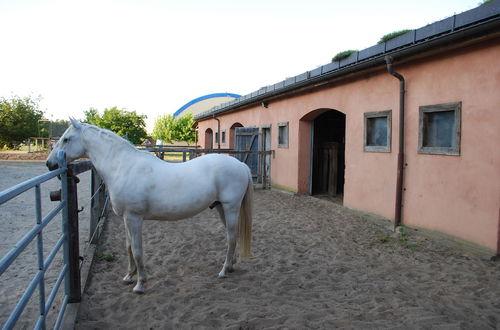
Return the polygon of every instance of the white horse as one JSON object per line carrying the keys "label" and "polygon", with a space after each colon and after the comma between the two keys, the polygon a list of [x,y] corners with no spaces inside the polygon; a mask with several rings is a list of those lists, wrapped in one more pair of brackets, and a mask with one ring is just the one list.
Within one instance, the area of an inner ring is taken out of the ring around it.
{"label": "white horse", "polygon": [[57,168],[57,152],[64,149],[68,162],[81,157],[88,157],[106,184],[114,212],[123,217],[126,230],[126,246],[129,262],[128,271],[122,281],[133,284],[133,276],[138,273],[137,282],[132,291],[143,294],[146,278],[142,254],[142,224],[144,219],[159,220],[178,220],[187,218],[199,213],[210,206],[216,208],[227,231],[227,251],[225,261],[218,277],[225,278],[233,269],[233,260],[237,238],[239,238],[240,255],[244,258],[250,258],[252,217],[252,197],[253,187],[251,174],[247,165],[232,157],[215,154],[205,155],[183,163],[168,163],[161,160],[147,152],[137,150],[132,144],[108,130],[103,129],[71,119],[71,125],[56,144],[47,159],[47,167],[51,170]]}

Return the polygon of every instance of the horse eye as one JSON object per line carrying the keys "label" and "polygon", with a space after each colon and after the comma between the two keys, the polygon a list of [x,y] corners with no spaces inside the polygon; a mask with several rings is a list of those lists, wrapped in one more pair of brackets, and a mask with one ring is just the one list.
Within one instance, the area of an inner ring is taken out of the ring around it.
{"label": "horse eye", "polygon": [[63,143],[67,143],[69,140],[69,138],[64,138],[63,141]]}

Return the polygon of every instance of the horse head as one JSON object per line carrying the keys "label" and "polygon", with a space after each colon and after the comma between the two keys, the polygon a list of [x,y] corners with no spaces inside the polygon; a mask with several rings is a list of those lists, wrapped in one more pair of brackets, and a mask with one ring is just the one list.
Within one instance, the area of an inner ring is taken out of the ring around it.
{"label": "horse head", "polygon": [[64,150],[66,155],[66,161],[71,162],[72,160],[80,158],[85,156],[86,152],[83,141],[83,136],[84,124],[83,124],[72,118],[70,118],[71,124],[64,133],[59,140],[54,146],[47,159],[46,165],[50,171],[58,168],[57,154],[59,150]]}

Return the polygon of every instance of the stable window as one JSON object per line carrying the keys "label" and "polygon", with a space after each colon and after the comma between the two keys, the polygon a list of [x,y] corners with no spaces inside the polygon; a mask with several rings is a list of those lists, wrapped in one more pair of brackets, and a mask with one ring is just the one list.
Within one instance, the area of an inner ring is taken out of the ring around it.
{"label": "stable window", "polygon": [[419,107],[419,153],[427,154],[460,155],[460,138],[461,116],[461,102],[424,106]]}
{"label": "stable window", "polygon": [[278,123],[278,147],[281,148],[288,148],[288,141],[289,135],[288,122],[281,122],[283,123]]}
{"label": "stable window", "polygon": [[387,111],[368,112],[364,114],[364,151],[371,152],[391,152],[391,132],[392,110],[385,110]]}
{"label": "stable window", "polygon": [[226,132],[224,129],[221,133],[221,144],[226,144]]}

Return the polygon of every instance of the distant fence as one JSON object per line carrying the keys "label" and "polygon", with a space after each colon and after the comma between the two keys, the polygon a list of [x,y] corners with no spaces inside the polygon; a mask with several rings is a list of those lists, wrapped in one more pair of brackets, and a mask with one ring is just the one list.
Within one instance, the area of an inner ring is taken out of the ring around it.
{"label": "distant fence", "polygon": [[40,152],[49,151],[50,147],[54,140],[49,138],[33,137],[31,137],[27,140],[28,150],[29,153],[34,152]]}
{"label": "distant fence", "polygon": [[[138,149],[151,152],[161,159],[165,160],[165,156],[169,154],[182,154],[182,158],[173,160],[173,162],[185,162],[200,155],[214,153],[231,155],[236,157],[242,162],[247,163],[248,155],[258,155],[258,165],[254,167],[250,166],[252,173],[254,183],[261,184],[264,189],[270,188],[271,181],[270,168],[270,160],[274,154],[274,150],[262,151],[241,150],[227,149],[205,149],[182,146],[137,146]],[[267,157],[269,161],[265,162]]]}
{"label": "distant fence", "polygon": [[[91,161],[83,161],[66,164],[64,152],[60,151],[58,155],[59,165],[58,169],[23,182],[4,191],[0,192],[0,205],[29,190],[35,189],[36,224],[0,261],[0,277],[35,238],[37,239],[38,270],[7,320],[3,325],[3,329],[12,329],[15,325],[37,287],[39,292],[39,316],[34,326],[35,329],[46,329],[47,316],[52,309],[56,296],[61,285],[64,280],[64,297],[54,324],[48,328],[59,329],[68,303],[81,302],[81,284],[80,273],[81,261],[79,247],[79,233],[77,187],[78,179],[77,175],[92,169],[91,206],[91,216],[89,244],[94,243],[100,231],[99,221],[105,216],[107,201],[104,184],[92,167]],[[43,229],[61,212],[62,218],[62,234],[45,259],[44,257],[43,246]],[[58,204],[42,218],[41,184],[57,176],[61,178],[61,189],[51,193],[51,200],[59,200]],[[46,298],[44,276],[62,246],[64,264],[50,293]]]}

